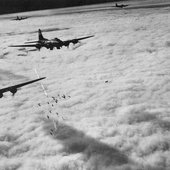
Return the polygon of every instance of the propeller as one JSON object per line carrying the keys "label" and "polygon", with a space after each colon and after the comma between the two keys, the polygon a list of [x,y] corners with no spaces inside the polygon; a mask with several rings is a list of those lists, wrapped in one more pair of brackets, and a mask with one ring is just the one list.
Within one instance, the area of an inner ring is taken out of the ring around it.
{"label": "propeller", "polygon": [[13,97],[17,91],[17,88],[12,88],[10,91],[12,93]]}

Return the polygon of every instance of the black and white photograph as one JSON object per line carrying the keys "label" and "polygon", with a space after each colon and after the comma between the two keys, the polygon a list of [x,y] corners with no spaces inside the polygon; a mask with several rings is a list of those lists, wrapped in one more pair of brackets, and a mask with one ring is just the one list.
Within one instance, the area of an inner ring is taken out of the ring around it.
{"label": "black and white photograph", "polygon": [[164,0],[0,0],[0,111],[0,170],[170,170],[170,0]]}

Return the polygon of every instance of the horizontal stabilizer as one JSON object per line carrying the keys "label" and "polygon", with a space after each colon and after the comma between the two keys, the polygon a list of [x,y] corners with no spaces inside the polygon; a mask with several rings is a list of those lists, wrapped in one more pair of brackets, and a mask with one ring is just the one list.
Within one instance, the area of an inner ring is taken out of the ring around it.
{"label": "horizontal stabilizer", "polygon": [[25,42],[25,44],[34,43],[39,43],[39,41],[27,41],[29,42]]}

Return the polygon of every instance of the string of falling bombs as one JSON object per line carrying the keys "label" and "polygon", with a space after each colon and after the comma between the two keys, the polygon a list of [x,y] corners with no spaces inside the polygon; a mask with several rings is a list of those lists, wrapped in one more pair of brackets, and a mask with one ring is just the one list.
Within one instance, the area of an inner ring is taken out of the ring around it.
{"label": "string of falling bombs", "polygon": [[[50,114],[53,114],[54,112],[53,111],[54,107],[55,106],[53,105],[58,103],[60,99],[66,99],[71,97],[69,96],[67,96],[63,94],[63,95],[58,94],[58,96],[56,97],[52,96],[51,98],[53,99],[53,103],[52,104],[49,102],[46,103],[51,106],[52,109],[50,110],[49,111]],[[59,124],[58,125],[58,121],[53,121],[54,129],[54,130],[53,129],[50,129],[50,134],[53,135],[54,133],[54,131],[55,130],[56,131]],[[59,118],[59,113],[57,112],[55,112],[55,113]],[[50,119],[50,117],[51,116],[47,115],[47,118]],[[62,120],[66,120],[62,117],[64,116],[61,116]]]}
{"label": "string of falling bombs", "polygon": [[[44,94],[46,97],[48,101],[47,102],[47,103],[49,107],[48,111],[51,115],[53,113],[54,107],[54,103],[57,104],[60,99],[65,99],[70,98],[70,96],[66,96],[65,94],[60,95],[59,93],[57,96],[58,97],[51,96],[53,97],[50,97],[45,89],[44,85],[40,82],[42,90],[43,90]],[[57,130],[58,122],[59,121],[55,121],[53,120],[54,129]],[[38,78],[40,77],[35,67],[35,72]],[[52,129],[50,129],[50,134],[53,135],[54,130]],[[59,114],[60,113],[56,112],[55,113],[58,117],[59,119]],[[50,119],[50,117],[47,113],[47,119]],[[53,101],[53,103],[50,102],[49,99],[52,99]],[[41,103],[38,103],[38,106],[41,107]],[[63,120],[65,119],[61,116],[61,117]]]}
{"label": "string of falling bombs", "polygon": [[[44,94],[45,95],[48,100],[49,98],[49,96],[46,90],[45,89],[44,85],[40,82],[42,90],[43,90]],[[57,129],[57,126],[55,125],[57,125],[55,121],[53,119],[53,124],[55,129]],[[36,67],[34,70],[38,78],[40,77],[36,69]],[[49,101],[48,103],[47,101],[48,105],[49,106],[53,107],[53,103],[51,106]],[[51,112],[52,108],[50,108],[49,112],[52,113],[52,110]],[[48,120],[50,118],[48,114],[47,116]],[[41,105],[39,102],[38,105],[39,106],[41,107]],[[57,115],[59,115],[58,112]],[[51,133],[51,132],[50,131],[50,133]]]}

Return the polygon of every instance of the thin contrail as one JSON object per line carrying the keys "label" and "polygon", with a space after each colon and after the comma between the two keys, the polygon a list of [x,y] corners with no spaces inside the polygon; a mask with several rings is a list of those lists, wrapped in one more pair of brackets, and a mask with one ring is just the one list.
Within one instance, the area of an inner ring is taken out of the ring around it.
{"label": "thin contrail", "polygon": [[[48,97],[48,95],[43,84],[40,82],[42,88],[45,95]],[[40,77],[36,69],[36,67],[34,70],[38,78],[40,78]]]}

